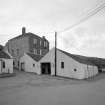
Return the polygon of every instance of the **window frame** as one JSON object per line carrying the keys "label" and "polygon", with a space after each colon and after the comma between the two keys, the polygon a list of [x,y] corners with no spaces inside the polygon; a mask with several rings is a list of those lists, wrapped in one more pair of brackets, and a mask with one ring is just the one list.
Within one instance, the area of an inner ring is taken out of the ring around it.
{"label": "window frame", "polygon": [[33,50],[34,54],[38,55],[37,54],[37,49],[35,49]]}
{"label": "window frame", "polygon": [[35,37],[33,40],[33,44],[37,44],[37,39]]}

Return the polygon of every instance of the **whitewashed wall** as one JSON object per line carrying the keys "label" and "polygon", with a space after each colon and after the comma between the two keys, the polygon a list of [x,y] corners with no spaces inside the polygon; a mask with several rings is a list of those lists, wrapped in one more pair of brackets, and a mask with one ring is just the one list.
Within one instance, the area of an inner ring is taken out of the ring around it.
{"label": "whitewashed wall", "polygon": [[[75,78],[80,79],[84,78],[84,70],[82,69],[81,68],[82,65],[73,59],[61,52],[57,50],[57,74],[58,76],[62,76],[71,78]],[[51,49],[53,50],[49,50],[51,51],[43,57],[40,61],[40,63],[47,62],[51,62],[51,75],[55,75],[55,67],[54,58],[55,60],[54,53],[54,49]],[[64,62],[64,69],[61,68],[61,62]],[[78,69],[77,70],[75,73],[74,69]]]}
{"label": "whitewashed wall", "polygon": [[[58,53],[57,58],[58,56],[57,61],[57,66],[58,64],[57,69],[57,75],[63,76],[66,77],[74,78],[79,79],[83,79],[84,77],[84,70],[82,69],[82,65],[78,62],[70,57],[59,51],[58,51],[57,55]],[[64,62],[64,69],[61,68],[61,62]],[[74,71],[75,68],[77,71]]]}
{"label": "whitewashed wall", "polygon": [[[60,76],[72,78],[81,79],[87,78],[91,76],[95,75],[99,72],[98,71],[97,67],[89,65],[88,66],[88,71],[87,69],[87,65],[85,64],[80,63],[70,57],[58,50],[57,51],[57,75]],[[40,63],[46,62],[50,62],[51,64],[51,75],[55,75],[55,64],[54,59],[55,59],[54,55],[55,51],[53,50],[55,50],[53,47],[53,49],[49,51],[49,53],[44,56],[39,62]],[[62,70],[61,66],[61,62],[64,62],[64,67]],[[77,69],[77,71],[74,71],[74,69]]]}
{"label": "whitewashed wall", "polygon": [[[40,70],[39,72],[40,68],[39,70],[40,66],[35,60],[34,60],[29,56],[26,54],[24,54],[20,59],[20,63],[24,62],[25,66],[24,64],[25,68],[25,71],[28,72],[33,72],[39,74],[40,74]],[[33,64],[35,64],[35,67],[33,67]]]}
{"label": "whitewashed wall", "polygon": [[2,68],[1,74],[2,73],[13,73],[13,59],[4,59],[4,58],[1,60],[5,62],[5,68]]}
{"label": "whitewashed wall", "polygon": [[98,75],[98,70],[97,66],[89,65],[82,64],[83,66],[83,68],[85,72],[84,78],[87,78],[95,76],[97,73]]}

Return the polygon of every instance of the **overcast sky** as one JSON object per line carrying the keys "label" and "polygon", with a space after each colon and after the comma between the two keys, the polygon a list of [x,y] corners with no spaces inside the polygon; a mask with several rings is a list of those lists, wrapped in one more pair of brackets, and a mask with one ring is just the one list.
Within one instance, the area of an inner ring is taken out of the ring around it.
{"label": "overcast sky", "polygon": [[[54,47],[54,33],[48,33],[51,32],[62,30],[69,26],[73,25],[81,19],[87,16],[87,14],[91,12],[95,8],[105,2],[105,0],[0,0],[0,44],[6,45],[4,44],[10,39],[21,34],[21,30],[22,26],[25,26],[27,32],[31,32],[39,35],[40,36],[45,35],[46,37],[50,42],[50,47]],[[103,9],[95,15],[90,18],[86,21],[66,32],[60,33],[58,33],[58,48],[68,51],[71,53],[79,54],[89,56],[104,57],[105,59],[105,9]]]}

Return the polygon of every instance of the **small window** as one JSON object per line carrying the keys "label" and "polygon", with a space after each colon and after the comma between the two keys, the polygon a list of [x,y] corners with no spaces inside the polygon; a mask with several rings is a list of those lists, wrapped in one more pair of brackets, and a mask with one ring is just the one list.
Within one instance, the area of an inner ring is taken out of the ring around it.
{"label": "small window", "polygon": [[42,55],[42,50],[40,48],[40,55]]}
{"label": "small window", "polygon": [[34,49],[34,54],[37,54],[37,49]]}
{"label": "small window", "polygon": [[75,73],[77,70],[78,69],[74,69]]}
{"label": "small window", "polygon": [[13,60],[13,65],[14,67],[15,63]]}
{"label": "small window", "polygon": [[42,41],[40,39],[40,47],[42,45]]}
{"label": "small window", "polygon": [[64,62],[61,62],[61,68],[64,68]]}
{"label": "small window", "polygon": [[5,62],[3,60],[3,68],[5,68]]}
{"label": "small window", "polygon": [[44,41],[44,48],[47,48],[48,44],[47,41]]}
{"label": "small window", "polygon": [[37,39],[34,39],[33,42],[35,44],[37,44]]}
{"label": "small window", "polygon": [[33,64],[33,67],[35,67],[35,64]]}

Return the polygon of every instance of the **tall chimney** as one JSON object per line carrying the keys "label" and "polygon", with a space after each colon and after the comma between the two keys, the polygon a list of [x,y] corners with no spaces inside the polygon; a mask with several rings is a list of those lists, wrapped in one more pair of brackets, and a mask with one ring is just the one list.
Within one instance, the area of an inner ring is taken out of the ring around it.
{"label": "tall chimney", "polygon": [[26,28],[24,27],[22,27],[22,34],[23,36],[26,32]]}

